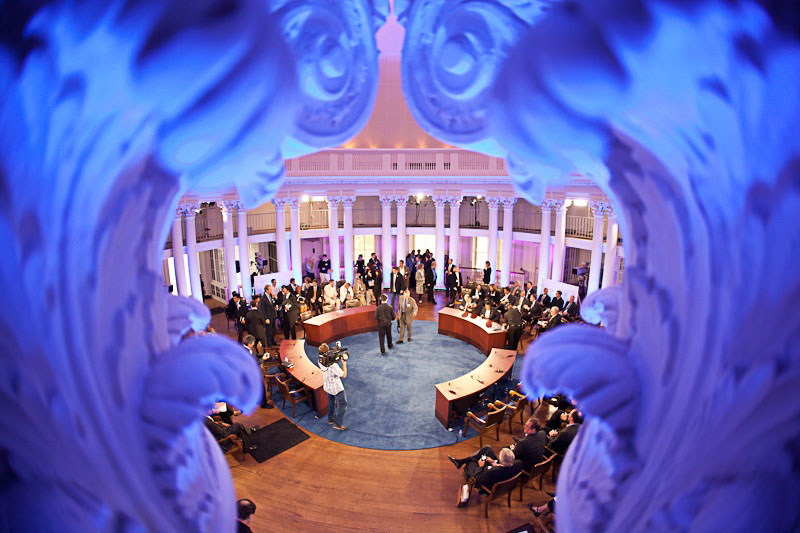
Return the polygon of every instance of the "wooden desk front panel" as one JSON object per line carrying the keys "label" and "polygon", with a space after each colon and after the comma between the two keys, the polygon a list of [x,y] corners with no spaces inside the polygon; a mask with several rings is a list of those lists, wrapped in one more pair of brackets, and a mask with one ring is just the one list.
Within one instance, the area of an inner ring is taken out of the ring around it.
{"label": "wooden desk front panel", "polygon": [[[312,391],[314,398],[317,416],[327,415],[328,409],[328,404],[327,395],[323,389],[324,380],[322,372],[316,363],[309,359],[305,352],[305,340],[282,340],[280,347],[280,358],[283,364],[283,368],[296,380],[300,382]],[[292,367],[288,368],[285,363],[293,363]]]}
{"label": "wooden desk front panel", "polygon": [[375,318],[376,306],[362,306],[343,310],[339,312],[334,311],[313,317],[304,323],[306,339],[309,345],[318,346],[323,343],[330,343],[345,337],[377,330],[377,322]]}
{"label": "wooden desk front panel", "polygon": [[446,308],[439,311],[438,315],[438,333],[454,337],[475,346],[488,356],[493,348],[501,349],[505,348],[506,330],[492,330],[479,323],[480,319],[471,319],[467,317],[462,317],[463,311],[456,310],[451,308]]}

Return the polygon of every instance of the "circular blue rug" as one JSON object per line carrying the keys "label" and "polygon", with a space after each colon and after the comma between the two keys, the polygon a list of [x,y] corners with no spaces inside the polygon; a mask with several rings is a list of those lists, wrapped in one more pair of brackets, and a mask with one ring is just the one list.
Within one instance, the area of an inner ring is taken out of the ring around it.
{"label": "circular blue rug", "polygon": [[[459,439],[458,428],[449,433],[434,416],[435,384],[461,376],[481,364],[486,358],[478,349],[459,340],[437,333],[437,322],[418,320],[413,323],[413,341],[397,344],[383,357],[380,353],[377,332],[355,335],[341,340],[343,346],[349,348],[348,375],[343,381],[348,403],[344,419],[345,431],[334,430],[325,417],[316,420],[312,410],[305,404],[297,405],[297,417],[291,420],[291,407],[288,403],[283,411],[289,419],[310,432],[333,441],[364,448],[392,450],[406,450],[436,447],[456,443]],[[318,353],[317,348],[306,345],[306,354],[316,363]],[[393,325],[393,339],[397,338],[396,325]],[[282,400],[276,398],[279,408]]]}

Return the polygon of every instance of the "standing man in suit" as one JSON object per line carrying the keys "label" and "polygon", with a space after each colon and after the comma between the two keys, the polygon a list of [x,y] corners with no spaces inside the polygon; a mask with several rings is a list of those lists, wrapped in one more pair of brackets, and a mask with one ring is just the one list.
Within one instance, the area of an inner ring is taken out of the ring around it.
{"label": "standing man in suit", "polygon": [[435,261],[431,261],[425,268],[425,284],[429,303],[435,303],[434,294],[434,288],[437,282],[436,263]]}
{"label": "standing man in suit", "polygon": [[548,294],[548,289],[544,287],[542,294],[539,296],[537,301],[539,301],[542,305],[544,309],[550,309],[550,305],[551,299],[549,295]]}
{"label": "standing man in suit", "polygon": [[486,261],[485,266],[483,270],[483,283],[486,284],[491,284],[492,280],[492,269],[490,261]]}
{"label": "standing man in suit", "polygon": [[[244,332],[244,324],[247,313],[249,311],[249,307],[245,299],[240,297],[238,304],[237,330],[238,334],[238,342],[242,344],[242,339]],[[258,298],[257,294],[254,299]]]}
{"label": "standing man in suit", "polygon": [[248,333],[254,337],[258,343],[262,344],[262,350],[267,347],[266,330],[266,318],[263,313],[259,312],[257,307],[258,303],[257,299],[251,300],[251,308],[248,312],[245,318],[245,322],[244,326]]}
{"label": "standing man in suit", "polygon": [[578,306],[575,300],[574,295],[570,295],[569,300],[565,305],[562,312],[565,317],[569,320],[573,320],[577,317],[578,313]]}
{"label": "standing man in suit", "polygon": [[382,355],[385,355],[384,339],[386,339],[389,349],[393,348],[391,326],[396,317],[394,309],[387,303],[388,297],[384,294],[380,294],[380,305],[376,308],[375,317],[378,323],[378,330],[380,350]]}
{"label": "standing man in suit", "polygon": [[517,307],[510,307],[505,313],[504,318],[508,327],[506,342],[506,349],[513,350],[517,350],[517,347],[522,334],[522,317]]}
{"label": "standing man in suit", "polygon": [[320,278],[323,284],[327,283],[330,278],[329,273],[331,267],[331,263],[327,256],[327,254],[323,254],[318,264],[318,269],[320,274]]}
{"label": "standing man in suit", "polygon": [[564,300],[563,300],[561,291],[557,290],[555,293],[555,297],[550,301],[550,307],[558,307],[559,312],[563,310],[564,304]]}
{"label": "standing man in suit", "polygon": [[394,308],[396,300],[402,295],[406,288],[405,279],[404,274],[395,267],[392,267],[391,289],[392,293],[391,306]]}
{"label": "standing man in suit", "polygon": [[562,456],[564,455],[577,434],[583,419],[582,415],[577,409],[573,409],[569,415],[568,420],[568,425],[559,432],[554,430],[550,431],[550,439],[547,446],[552,450]]}
{"label": "standing man in suit", "polygon": [[284,317],[283,323],[284,339],[297,339],[295,325],[299,318],[299,305],[295,295],[290,291],[289,286],[285,286],[282,288],[284,297],[283,301]]}
{"label": "standing man in suit", "polygon": [[276,304],[272,294],[272,290],[271,286],[267,285],[264,288],[264,295],[260,300],[258,309],[266,318],[266,335],[267,347],[271,348],[277,345],[274,338],[276,331],[276,321],[277,317]]}
{"label": "standing man in suit", "polygon": [[531,298],[532,300],[536,300],[536,295],[535,290],[534,290],[532,281],[527,281],[529,282],[526,282],[524,294],[525,298],[527,299]]}
{"label": "standing man in suit", "polygon": [[404,332],[407,327],[408,333],[408,342],[411,342],[412,338],[412,323],[417,314],[418,308],[416,301],[410,296],[410,291],[407,289],[402,292],[399,303],[399,308],[397,316],[399,331],[399,340],[396,342],[399,344],[403,343]]}

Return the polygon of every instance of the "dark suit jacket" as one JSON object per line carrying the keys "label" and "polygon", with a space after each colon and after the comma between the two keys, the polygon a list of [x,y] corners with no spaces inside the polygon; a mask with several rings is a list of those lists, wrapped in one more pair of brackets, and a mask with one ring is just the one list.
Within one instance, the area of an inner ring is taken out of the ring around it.
{"label": "dark suit jacket", "polygon": [[266,295],[262,295],[259,303],[258,310],[270,321],[270,325],[274,326],[277,315],[275,307],[275,302],[274,297],[271,302],[268,300]]}
{"label": "dark suit jacket", "polygon": [[375,316],[379,327],[383,327],[390,326],[392,322],[396,317],[394,309],[386,303],[381,303],[376,309]]}
{"label": "dark suit jacket", "polygon": [[484,467],[476,476],[475,487],[485,494],[488,494],[494,484],[510,479],[522,470],[523,463],[519,460],[515,460],[514,464],[508,467],[502,466],[494,466],[490,468]]}
{"label": "dark suit jacket", "polygon": [[522,461],[524,470],[529,471],[534,465],[542,460],[544,453],[544,449],[548,440],[546,432],[542,430],[535,433],[528,434],[516,444],[513,451],[516,459]]}
{"label": "dark suit jacket", "polygon": [[567,302],[563,310],[566,311],[566,314],[571,317],[575,317],[578,313],[578,308],[577,303],[571,303]]}
{"label": "dark suit jacket", "polygon": [[562,409],[557,409],[549,418],[546,424],[546,428],[549,432],[549,430],[559,430],[563,421],[561,419],[561,415],[566,412]]}
{"label": "dark suit jacket", "polygon": [[522,327],[522,318],[520,314],[518,309],[512,307],[505,313],[504,317],[507,323],[509,328]]}
{"label": "dark suit jacket", "polygon": [[562,430],[556,436],[552,438],[548,444],[548,447],[560,455],[564,455],[577,434],[580,424],[571,424]]}
{"label": "dark suit jacket", "polygon": [[541,294],[537,300],[537,301],[541,302],[544,307],[544,308],[548,309],[551,307],[550,302],[551,304],[551,299],[549,295],[547,295]]}
{"label": "dark suit jacket", "polygon": [[[284,299],[283,305],[284,311],[284,315],[288,321],[289,328],[293,327],[299,318],[300,311],[298,302],[294,294],[290,292]],[[286,307],[289,306],[289,309]]]}
{"label": "dark suit jacket", "polygon": [[[501,318],[499,311],[495,308],[491,308],[490,313],[489,319],[495,322],[500,322]],[[483,302],[479,302],[479,306],[478,309],[480,309],[479,318],[487,321],[485,314],[485,308]]]}
{"label": "dark suit jacket", "polygon": [[484,268],[483,271],[483,283],[486,284],[490,284],[491,282],[491,278],[492,268],[490,267],[488,268]]}
{"label": "dark suit jacket", "polygon": [[394,280],[394,291],[392,292],[398,293],[404,291],[406,288],[406,282],[404,274],[400,272],[396,272]]}
{"label": "dark suit jacket", "polygon": [[550,302],[550,307],[551,307],[555,306],[559,308],[559,310],[563,310],[564,305],[564,301],[563,298],[558,297],[554,297]]}
{"label": "dark suit jacket", "polygon": [[498,305],[503,295],[500,291],[495,291],[494,293],[490,292],[487,293],[487,297],[492,301],[493,305]]}
{"label": "dark suit jacket", "polygon": [[257,338],[257,339],[265,333],[266,323],[265,325],[266,315],[255,309],[251,309],[247,314],[245,318],[245,327],[246,331]]}
{"label": "dark suit jacket", "polygon": [[547,323],[546,329],[549,330],[555,329],[555,328],[563,323],[562,317],[558,314],[556,314],[556,315],[549,319]]}
{"label": "dark suit jacket", "polygon": [[428,285],[432,284],[435,282],[434,277],[435,279],[435,275],[434,270],[430,268],[430,265],[426,265],[425,270],[425,284]]}

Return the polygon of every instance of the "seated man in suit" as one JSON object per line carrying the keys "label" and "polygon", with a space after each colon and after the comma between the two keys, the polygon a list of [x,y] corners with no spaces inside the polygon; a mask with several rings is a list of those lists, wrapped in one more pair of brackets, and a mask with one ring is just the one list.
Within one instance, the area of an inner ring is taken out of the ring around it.
{"label": "seated man in suit", "polygon": [[501,316],[498,310],[492,307],[491,303],[488,301],[484,302],[479,315],[480,319],[488,320],[499,323],[501,320]]}
{"label": "seated man in suit", "polygon": [[555,296],[550,303],[550,307],[558,307],[560,313],[564,306],[564,301],[562,297],[562,293],[559,289],[555,292]]}
{"label": "seated man in suit", "polygon": [[471,456],[461,459],[456,459],[450,456],[447,458],[459,469],[464,468],[463,473],[466,480],[474,479],[474,487],[478,489],[480,494],[488,495],[494,484],[510,479],[522,470],[522,461],[516,460],[514,452],[508,448],[502,448],[499,453],[499,457],[494,452],[490,446],[485,446]]}
{"label": "seated man in suit", "polygon": [[548,309],[552,306],[550,306],[551,298],[548,294],[548,289],[544,288],[542,294],[538,297],[537,301],[539,301],[542,305],[544,309]]}
{"label": "seated man in suit", "polygon": [[354,293],[352,288],[349,282],[345,282],[339,289],[339,299],[341,308],[346,308],[346,301],[354,299]]}
{"label": "seated man in suit", "polygon": [[494,284],[490,284],[489,289],[487,294],[487,298],[491,300],[494,307],[498,306],[502,297],[502,291],[498,291],[496,286]]}
{"label": "seated man in suit", "polygon": [[335,285],[335,281],[332,279],[330,279],[324,288],[323,293],[323,301],[324,305],[329,306],[333,306],[337,311],[339,308],[339,303],[338,294]]}
{"label": "seated man in suit", "polygon": [[303,295],[309,308],[315,315],[322,313],[322,308],[323,302],[322,291],[318,284],[317,280],[313,279],[309,287]]}
{"label": "seated man in suit", "polygon": [[570,295],[568,302],[564,306],[562,313],[564,317],[571,321],[577,319],[579,310],[574,295]]}
{"label": "seated man in suit", "polygon": [[520,312],[524,321],[528,324],[542,315],[542,307],[540,303],[536,301],[534,294],[529,294],[524,299],[520,305]]}
{"label": "seated man in suit", "polygon": [[523,465],[523,470],[530,471],[533,466],[542,461],[548,439],[546,432],[542,429],[539,421],[532,416],[527,420],[523,429],[524,437],[516,443],[509,447],[514,453],[517,460],[521,461]]}
{"label": "seated man in suit", "polygon": [[575,408],[568,416],[568,425],[560,431],[552,430],[549,435],[550,439],[548,443],[548,447],[555,452],[563,456],[574,439],[583,420],[582,414]]}
{"label": "seated man in suit", "polygon": [[459,310],[465,311],[471,313],[475,310],[476,304],[471,298],[468,294],[464,296],[463,300],[456,301],[454,304],[454,307]]}
{"label": "seated man in suit", "polygon": [[234,433],[242,442],[244,451],[252,451],[258,448],[250,442],[250,435],[258,429],[258,425],[249,429],[239,423],[227,424],[223,422],[214,420],[213,417],[216,414],[213,409],[204,419],[204,424],[214,437],[218,441]]}
{"label": "seated man in suit", "polygon": [[366,297],[367,291],[366,286],[361,276],[357,276],[354,285],[354,295],[355,299],[359,301],[359,305],[363,306],[367,305]]}
{"label": "seated man in suit", "polygon": [[511,287],[503,287],[503,295],[500,300],[498,305],[500,312],[504,314],[511,308],[517,306],[517,301],[511,292]]}
{"label": "seated man in suit", "polygon": [[550,310],[550,317],[545,328],[546,332],[554,329],[558,326],[562,324],[564,320],[560,312],[560,310],[557,306],[553,306]]}

